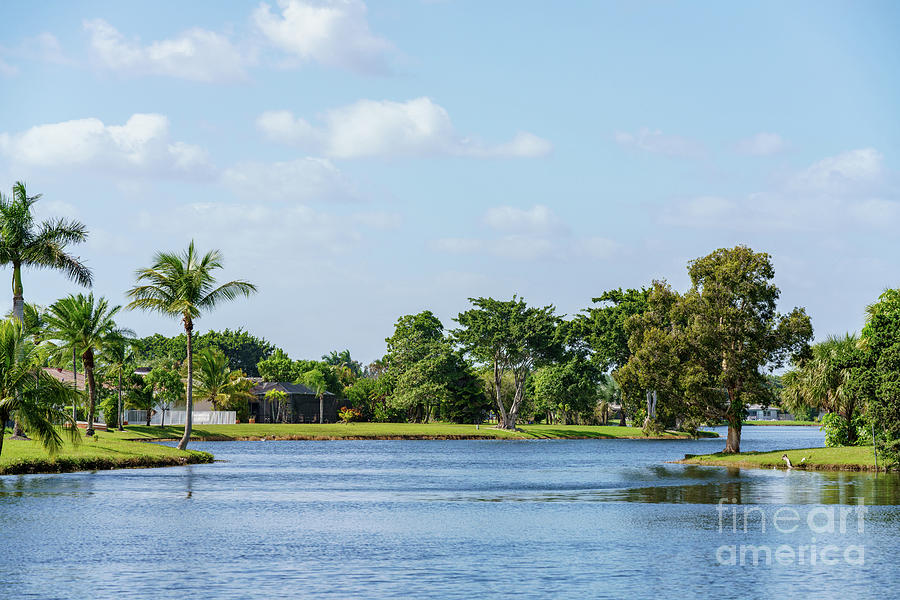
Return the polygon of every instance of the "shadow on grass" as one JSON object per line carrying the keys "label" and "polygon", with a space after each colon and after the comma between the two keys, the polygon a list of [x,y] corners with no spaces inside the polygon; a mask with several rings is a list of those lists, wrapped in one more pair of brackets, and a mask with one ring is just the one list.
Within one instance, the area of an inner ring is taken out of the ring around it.
{"label": "shadow on grass", "polygon": [[[170,440],[179,440],[183,436],[184,430],[184,425],[167,426],[161,427],[159,426],[133,425],[126,426],[125,433],[132,432],[141,434],[143,436],[138,438],[132,438],[138,441],[144,441],[149,439]],[[200,438],[223,441],[232,441],[238,438],[219,432],[215,432],[194,426],[191,432],[191,438]]]}

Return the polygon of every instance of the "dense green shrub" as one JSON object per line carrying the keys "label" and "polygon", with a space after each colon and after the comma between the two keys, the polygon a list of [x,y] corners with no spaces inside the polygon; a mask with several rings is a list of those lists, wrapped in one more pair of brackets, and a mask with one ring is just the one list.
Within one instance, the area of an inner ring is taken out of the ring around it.
{"label": "dense green shrub", "polygon": [[[827,447],[845,446],[852,445],[865,445],[870,438],[867,435],[868,429],[866,419],[862,416],[856,416],[851,424],[842,416],[835,413],[828,413],[822,418],[823,428],[826,433],[825,443]],[[855,442],[851,444],[851,426],[856,434],[854,438]]]}

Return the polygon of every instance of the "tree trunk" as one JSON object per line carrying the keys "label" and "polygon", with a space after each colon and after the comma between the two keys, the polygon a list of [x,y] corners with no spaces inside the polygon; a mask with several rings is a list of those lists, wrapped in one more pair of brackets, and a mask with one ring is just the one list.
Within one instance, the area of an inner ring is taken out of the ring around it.
{"label": "tree trunk", "polygon": [[6,431],[6,424],[9,418],[8,413],[4,412],[0,414],[0,455],[2,455],[2,451],[3,443],[5,437]]}
{"label": "tree trunk", "polygon": [[502,371],[497,360],[495,360],[494,367],[494,377],[495,399],[498,409],[498,423],[497,428],[507,428],[508,416],[502,398]]}
{"label": "tree trunk", "polygon": [[723,453],[740,453],[740,445],[743,414],[743,407],[737,399],[739,396],[737,391],[729,389],[728,392],[730,403],[726,418],[728,425],[728,429],[726,445]]}
{"label": "tree trunk", "polygon": [[188,367],[188,374],[186,399],[186,414],[184,432],[183,436],[177,446],[178,449],[182,450],[186,449],[190,438],[192,427],[192,417],[193,399],[192,395],[193,381],[192,333],[193,326],[192,321],[189,316],[185,316],[184,323],[186,334],[186,344]]}
{"label": "tree trunk", "polygon": [[94,422],[96,403],[96,384],[94,376],[94,363],[93,350],[89,348],[82,355],[82,359],[86,376],[89,395],[88,419],[86,433],[85,435],[89,437],[94,435],[94,430],[93,426]]}
{"label": "tree trunk", "polygon": [[724,452],[727,453],[740,453],[741,425],[739,421],[736,425],[729,419],[727,438],[726,445]]}
{"label": "tree trunk", "polygon": [[[13,315],[24,327],[24,303],[22,286],[21,281],[21,267],[20,263],[13,261],[13,278],[12,282],[13,296]],[[14,437],[27,438],[18,418],[14,418]]]}
{"label": "tree trunk", "polygon": [[23,290],[21,280],[21,263],[14,261],[13,264],[13,278],[12,282],[13,300],[13,316],[24,324],[24,305]]}
{"label": "tree trunk", "polygon": [[72,352],[73,352],[72,358],[73,364],[73,386],[76,393],[73,397],[73,406],[72,415],[73,421],[77,421],[77,399],[78,395],[77,380],[77,352],[73,344]]}
{"label": "tree trunk", "polygon": [[123,403],[122,400],[122,371],[121,367],[119,371],[118,384],[118,408],[117,412],[118,418],[118,431],[123,431],[124,429]]}
{"label": "tree trunk", "polygon": [[320,402],[319,419],[319,423],[322,424],[324,423],[324,417],[323,413],[324,407],[324,395],[320,395],[319,398]]}
{"label": "tree trunk", "polygon": [[524,398],[524,391],[525,377],[517,377],[515,383],[515,389],[514,398],[509,410],[505,412],[503,420],[497,427],[503,429],[516,430],[517,416],[518,410]]}

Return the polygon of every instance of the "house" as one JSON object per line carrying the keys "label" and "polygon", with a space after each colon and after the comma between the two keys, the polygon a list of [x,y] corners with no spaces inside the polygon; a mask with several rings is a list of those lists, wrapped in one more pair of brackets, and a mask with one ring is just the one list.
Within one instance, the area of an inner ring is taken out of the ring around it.
{"label": "house", "polygon": [[[319,423],[320,400],[313,390],[301,384],[282,382],[269,382],[261,381],[249,391],[256,397],[249,402],[249,415],[259,423],[284,422],[289,423]],[[322,400],[324,421],[329,423],[338,421],[338,408],[348,405],[346,400],[339,400],[333,393],[325,391]],[[281,391],[287,396],[284,405],[280,407],[265,396],[269,391]]]}

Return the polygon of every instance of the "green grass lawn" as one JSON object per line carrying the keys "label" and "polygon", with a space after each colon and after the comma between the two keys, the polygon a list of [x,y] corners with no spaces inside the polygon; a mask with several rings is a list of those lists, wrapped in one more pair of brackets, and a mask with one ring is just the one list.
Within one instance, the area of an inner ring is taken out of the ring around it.
{"label": "green grass lawn", "polygon": [[[770,452],[746,452],[738,454],[718,454],[690,456],[679,462],[687,464],[765,468],[787,468],[782,456],[787,453],[795,468],[815,470],[875,470],[873,446],[854,446],[849,447],[814,448],[791,450],[781,450]],[[800,462],[806,456],[806,462]]]}
{"label": "green grass lawn", "polygon": [[[413,423],[359,423],[339,424],[266,424],[202,425],[193,427],[192,438],[215,441],[258,439],[493,439],[586,438],[645,438],[640,428],[611,426],[548,425],[521,425],[521,431],[511,431],[495,429],[490,425],[484,425],[476,429],[475,425],[446,423],[417,424]],[[183,432],[183,426],[154,426],[128,425],[124,434],[112,431],[103,434],[120,439],[179,439]],[[689,437],[684,433],[668,432],[660,437],[671,438]],[[701,431],[703,435],[716,435]]]}
{"label": "green grass lawn", "polygon": [[212,455],[206,452],[182,451],[163,445],[126,440],[119,434],[100,432],[92,438],[82,437],[78,445],[67,441],[57,456],[52,456],[36,441],[28,441],[4,439],[0,461],[0,474],[38,473],[120,468],[169,466],[212,461]]}

